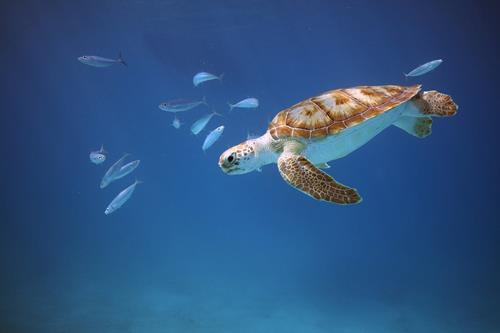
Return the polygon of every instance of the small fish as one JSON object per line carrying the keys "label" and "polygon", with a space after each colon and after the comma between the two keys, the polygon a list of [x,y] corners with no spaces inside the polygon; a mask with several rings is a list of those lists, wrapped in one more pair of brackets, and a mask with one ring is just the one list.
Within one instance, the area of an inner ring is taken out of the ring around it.
{"label": "small fish", "polygon": [[179,129],[180,128],[182,124],[178,118],[176,117],[175,117],[172,122],[172,126],[176,129]]}
{"label": "small fish", "polygon": [[106,160],[106,156],[107,152],[104,149],[103,144],[100,149],[101,150],[90,152],[89,157],[91,162],[97,165],[102,163]]}
{"label": "small fish", "polygon": [[219,139],[222,134],[224,130],[224,126],[220,126],[210,132],[207,136],[202,146],[202,150],[205,151],[209,148]]}
{"label": "small fish", "polygon": [[204,72],[200,72],[196,74],[195,74],[193,78],[193,82],[194,86],[197,86],[202,83],[207,81],[216,80],[221,80],[221,82],[224,75],[225,74],[221,74],[218,76],[214,75],[210,73]]}
{"label": "small fish", "polygon": [[123,154],[125,155],[121,158],[110,167],[105,174],[102,179],[100,184],[100,188],[102,189],[109,185],[114,179],[114,174],[119,171],[122,167],[125,159],[130,154]]}
{"label": "small fish", "polygon": [[108,215],[112,213],[121,207],[129,200],[133,193],[135,189],[136,185],[142,183],[141,181],[136,180],[134,183],[119,193],[111,202],[107,207],[105,210],[105,215]]}
{"label": "small fish", "polygon": [[193,123],[190,129],[192,133],[196,135],[200,133],[205,127],[214,115],[221,115],[213,111],[213,113],[206,115]]}
{"label": "small fish", "polygon": [[172,113],[187,111],[192,109],[200,105],[208,105],[206,101],[205,97],[200,101],[192,101],[180,99],[166,102],[162,102],[158,107],[162,110],[168,112],[174,112]]}
{"label": "small fish", "polygon": [[414,69],[410,72],[408,74],[404,73],[405,77],[413,77],[422,75],[427,73],[433,70],[439,66],[443,61],[442,59],[437,59],[439,60],[434,60],[426,63]]}
{"label": "small fish", "polygon": [[257,108],[259,105],[259,100],[255,98],[248,98],[233,104],[228,103],[231,112],[233,109],[234,108]]}
{"label": "small fish", "polygon": [[99,68],[107,67],[111,66],[115,64],[122,64],[126,66],[128,66],[126,62],[124,60],[122,56],[121,51],[117,59],[111,59],[98,56],[88,56],[86,55],[78,57],[78,60],[84,64],[89,65],[95,67],[101,67]]}
{"label": "small fish", "polygon": [[134,171],[139,165],[140,164],[140,160],[137,160],[130,162],[123,166],[110,177],[112,177],[112,181],[114,181],[122,178]]}

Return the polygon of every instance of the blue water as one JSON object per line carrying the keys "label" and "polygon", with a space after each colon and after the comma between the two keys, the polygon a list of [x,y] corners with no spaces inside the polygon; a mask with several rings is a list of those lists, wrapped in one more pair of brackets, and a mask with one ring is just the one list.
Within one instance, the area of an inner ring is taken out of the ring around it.
{"label": "blue water", "polygon": [[[2,199],[0,203],[0,332],[241,333],[478,333],[500,333],[500,230],[497,207],[499,181],[498,40],[498,8],[488,1],[220,1],[117,1],[46,1],[25,0],[0,2],[1,80],[0,100]],[[343,183],[357,188],[364,199],[360,205],[341,206],[318,202],[287,186],[273,164],[261,172],[229,177],[216,165],[221,151],[246,139],[247,133],[262,134],[276,112],[303,99],[333,88],[363,85],[416,83],[450,94],[460,107],[458,116],[434,120],[433,134],[422,141],[396,128],[389,128],[353,154],[331,163],[330,174]],[[212,119],[209,129],[224,124],[226,128],[221,140],[203,154],[201,147],[205,133],[191,136],[188,125],[213,109],[226,115]],[[179,115],[184,124],[179,131],[170,126],[173,116],[157,109],[159,102],[179,98],[201,99],[205,95],[210,105]],[[142,162],[135,172],[102,190],[98,186],[104,172],[126,151]],[[129,67],[93,68],[76,61],[81,54],[115,58],[120,50]],[[130,201],[110,216],[103,215],[109,201],[136,178],[142,180]],[[426,76],[406,80],[402,73],[437,57],[445,62]],[[227,103],[256,96],[262,104],[257,110],[236,110],[228,115]],[[224,80],[193,87],[192,76],[201,70],[224,75]],[[87,153],[103,145],[109,153],[105,165],[91,165]]]}

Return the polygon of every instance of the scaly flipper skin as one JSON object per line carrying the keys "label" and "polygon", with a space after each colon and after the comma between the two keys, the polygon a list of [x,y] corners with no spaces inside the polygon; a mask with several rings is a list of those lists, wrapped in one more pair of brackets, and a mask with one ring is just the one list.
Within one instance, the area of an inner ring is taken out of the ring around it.
{"label": "scaly flipper skin", "polygon": [[419,105],[423,114],[432,116],[443,117],[454,116],[457,112],[458,106],[454,102],[450,96],[436,91],[427,91],[422,94],[420,101],[417,98],[417,105]]}
{"label": "scaly flipper skin", "polygon": [[405,116],[401,116],[394,124],[395,126],[416,137],[420,138],[424,138],[431,134],[432,130],[432,120],[429,116],[417,117]]}
{"label": "scaly flipper skin", "polygon": [[318,200],[322,200],[338,204],[353,204],[361,202],[361,198],[358,194],[356,190],[345,186],[335,181],[332,177],[318,169],[308,160],[303,156],[288,152],[283,152],[278,159],[278,166],[280,173],[286,182],[300,191],[313,197]]}

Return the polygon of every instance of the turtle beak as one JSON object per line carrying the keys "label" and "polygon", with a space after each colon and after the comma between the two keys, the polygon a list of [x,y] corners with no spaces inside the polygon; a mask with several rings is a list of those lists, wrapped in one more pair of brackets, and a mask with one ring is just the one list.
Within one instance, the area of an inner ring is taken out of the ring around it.
{"label": "turtle beak", "polygon": [[239,174],[239,172],[237,172],[242,170],[234,163],[232,163],[228,161],[228,156],[232,155],[232,151],[225,151],[220,157],[218,162],[219,166],[225,174],[229,174],[230,175],[235,174]]}
{"label": "turtle beak", "polygon": [[220,168],[221,168],[223,172],[228,173],[229,169],[229,165],[227,165],[225,157],[225,154],[222,154],[219,159],[219,160],[218,164]]}
{"label": "turtle beak", "polygon": [[233,171],[234,171],[231,164],[227,162],[227,160],[225,156],[227,154],[222,154],[219,159],[219,163],[218,161],[219,166],[222,170],[224,173],[229,174]]}

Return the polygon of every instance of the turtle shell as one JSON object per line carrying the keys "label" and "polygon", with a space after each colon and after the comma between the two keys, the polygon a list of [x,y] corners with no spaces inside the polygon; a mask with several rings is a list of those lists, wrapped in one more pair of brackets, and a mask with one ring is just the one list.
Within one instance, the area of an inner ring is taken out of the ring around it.
{"label": "turtle shell", "polygon": [[381,114],[409,100],[421,90],[421,85],[408,86],[386,85],[384,86],[362,86],[328,91],[318,96],[310,98],[279,112],[269,125],[268,130],[274,139],[293,137],[308,139],[317,139],[336,134],[347,128],[352,127]]}

